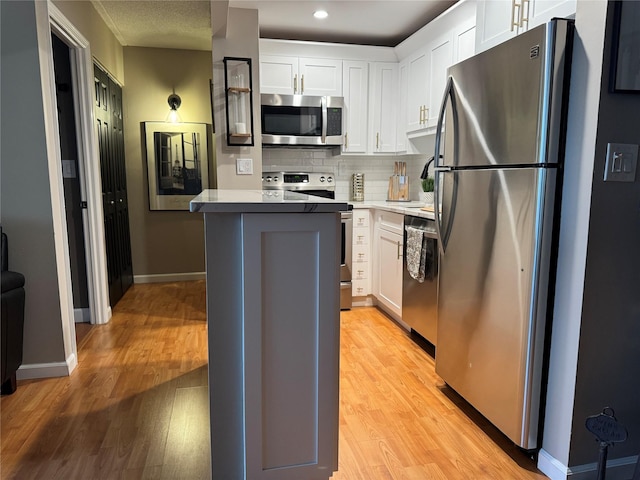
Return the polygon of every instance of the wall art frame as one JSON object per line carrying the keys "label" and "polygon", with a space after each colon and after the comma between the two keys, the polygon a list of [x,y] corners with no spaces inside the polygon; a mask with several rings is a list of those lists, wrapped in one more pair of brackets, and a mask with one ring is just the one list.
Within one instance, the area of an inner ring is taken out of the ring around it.
{"label": "wall art frame", "polygon": [[142,122],[142,126],[144,142],[143,147],[146,157],[148,184],[149,210],[189,210],[189,202],[203,190],[209,188],[210,143],[212,128],[210,124],[199,123]]}
{"label": "wall art frame", "polygon": [[614,10],[613,40],[612,45],[610,91],[617,93],[640,93],[640,1],[615,1],[613,6]]}

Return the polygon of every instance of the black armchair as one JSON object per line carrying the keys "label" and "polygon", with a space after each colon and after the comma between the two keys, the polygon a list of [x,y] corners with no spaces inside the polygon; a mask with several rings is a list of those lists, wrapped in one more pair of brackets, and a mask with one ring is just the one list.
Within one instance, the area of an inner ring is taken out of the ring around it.
{"label": "black armchair", "polygon": [[16,372],[22,362],[25,295],[24,285],[25,279],[22,274],[8,270],[8,248],[6,234],[2,232],[0,227],[1,239],[1,330],[0,334],[1,348],[0,354],[1,372],[1,379],[0,394],[13,394],[17,387]]}

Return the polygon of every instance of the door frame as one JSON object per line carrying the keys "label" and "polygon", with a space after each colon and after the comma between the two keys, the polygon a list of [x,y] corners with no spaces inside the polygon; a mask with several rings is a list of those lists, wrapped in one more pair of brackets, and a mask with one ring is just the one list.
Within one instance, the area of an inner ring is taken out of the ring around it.
{"label": "door frame", "polygon": [[69,252],[66,223],[55,83],[51,37],[53,32],[70,47],[71,57],[78,152],[79,174],[82,194],[88,206],[83,216],[91,324],[103,324],[109,321],[111,314],[107,293],[106,257],[104,239],[104,228],[99,157],[93,114],[93,66],[89,42],[51,2],[35,1],[37,35],[39,48],[45,129],[53,215],[54,237],[56,254],[64,347],[69,374],[77,363],[77,351],[70,270]]}

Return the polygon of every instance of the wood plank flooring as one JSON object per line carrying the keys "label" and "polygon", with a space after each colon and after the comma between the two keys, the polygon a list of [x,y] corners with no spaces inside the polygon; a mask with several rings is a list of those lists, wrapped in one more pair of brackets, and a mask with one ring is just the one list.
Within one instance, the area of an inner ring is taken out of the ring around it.
{"label": "wood plank flooring", "polygon": [[[205,284],[201,281],[160,284],[134,285],[116,306],[110,324],[93,327],[81,343],[78,367],[69,378],[19,381],[16,394],[0,398],[0,478],[5,479],[207,479],[210,474],[210,453],[206,356]],[[339,470],[332,478],[338,480],[431,479],[544,479],[534,463],[449,389],[434,372],[434,360],[398,326],[375,308],[361,308],[341,313],[341,376]]]}

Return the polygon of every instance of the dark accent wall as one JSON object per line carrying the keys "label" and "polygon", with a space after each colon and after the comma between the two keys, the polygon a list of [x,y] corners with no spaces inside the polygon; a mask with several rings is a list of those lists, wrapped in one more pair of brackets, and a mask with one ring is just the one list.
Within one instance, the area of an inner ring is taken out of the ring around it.
{"label": "dark accent wall", "polygon": [[619,422],[626,426],[629,434],[628,440],[609,449],[609,459],[621,458],[640,454],[640,173],[636,174],[635,183],[603,182],[607,146],[608,142],[619,143],[640,144],[640,93],[613,93],[609,92],[612,44],[614,37],[613,1],[608,8],[596,146],[593,178],[581,327],[569,467],[598,461],[598,446],[593,435],[586,430],[584,423],[587,416],[600,413],[605,406],[613,408]]}

